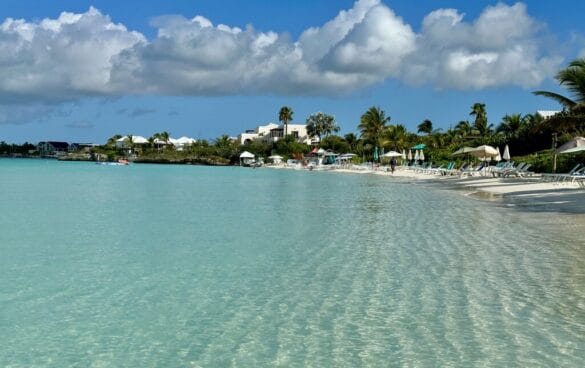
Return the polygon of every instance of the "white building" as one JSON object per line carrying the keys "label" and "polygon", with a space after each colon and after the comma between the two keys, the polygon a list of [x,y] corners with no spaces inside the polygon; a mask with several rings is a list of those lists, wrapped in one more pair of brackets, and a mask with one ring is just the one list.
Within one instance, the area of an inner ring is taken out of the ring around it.
{"label": "white building", "polygon": [[[273,143],[284,137],[284,125],[279,125],[272,123],[263,126],[259,126],[253,130],[248,130],[238,136],[238,140],[240,144],[246,144],[256,140],[261,140],[268,143]],[[307,133],[306,125],[302,124],[288,124],[287,129],[287,134],[295,137],[298,141],[309,145],[318,143],[318,137],[309,137]]]}
{"label": "white building", "polygon": [[176,139],[170,138],[170,143],[174,146],[177,151],[182,151],[186,148],[196,143],[197,142],[195,139],[184,136],[183,137]]}
{"label": "white building", "polygon": [[551,117],[560,112],[561,111],[545,110],[538,110],[536,115],[540,115],[543,119],[547,119]]}
{"label": "white building", "polygon": [[[128,136],[124,136],[116,141],[116,146],[119,148],[128,148],[128,142],[129,138]],[[136,136],[132,135],[132,144],[139,145],[144,144],[148,144],[148,140],[145,138],[141,136]]]}

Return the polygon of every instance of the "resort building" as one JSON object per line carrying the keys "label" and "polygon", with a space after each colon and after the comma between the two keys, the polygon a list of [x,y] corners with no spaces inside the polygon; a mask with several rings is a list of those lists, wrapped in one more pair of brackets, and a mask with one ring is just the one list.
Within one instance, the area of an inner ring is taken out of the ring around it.
{"label": "resort building", "polygon": [[[268,143],[273,143],[284,137],[284,125],[280,125],[272,123],[263,126],[259,126],[253,130],[248,130],[238,136],[238,142],[241,144],[248,144],[255,140],[261,140]],[[298,141],[310,145],[319,143],[318,137],[309,137],[307,133],[306,125],[302,124],[288,124],[287,129],[288,135],[295,137]]]}
{"label": "resort building", "polygon": [[561,111],[547,110],[538,110],[536,113],[544,119],[547,119],[551,117],[560,112]]}
{"label": "resort building", "polygon": [[37,149],[42,157],[55,157],[64,156],[68,152],[69,146],[68,142],[48,141],[42,141],[37,144]]}

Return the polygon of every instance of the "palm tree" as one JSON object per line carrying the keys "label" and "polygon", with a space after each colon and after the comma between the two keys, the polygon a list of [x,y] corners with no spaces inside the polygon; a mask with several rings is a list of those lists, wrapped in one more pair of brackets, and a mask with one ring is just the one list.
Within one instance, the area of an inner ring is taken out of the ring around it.
{"label": "palm tree", "polygon": [[354,152],[356,149],[358,143],[358,139],[356,135],[353,133],[349,133],[344,136],[345,141],[349,144],[350,150],[352,152]]}
{"label": "palm tree", "polygon": [[329,115],[321,112],[318,112],[309,116],[306,121],[307,130],[307,134],[311,137],[317,136],[321,142],[321,136],[323,135],[327,136],[334,132],[338,132],[339,128],[336,123],[334,116]]}
{"label": "palm tree", "polygon": [[214,145],[220,148],[226,148],[231,146],[232,145],[232,141],[228,135],[224,134],[217,138],[214,143],[216,144]]}
{"label": "palm tree", "polygon": [[526,120],[521,114],[514,114],[510,115],[506,114],[502,119],[502,121],[498,127],[495,132],[502,133],[507,140],[512,138],[516,138],[520,132]]}
{"label": "palm tree", "polygon": [[128,150],[128,154],[131,154],[133,150],[135,145],[134,144],[133,136],[134,135],[130,134],[126,136],[126,146]]}
{"label": "palm tree", "polygon": [[381,146],[381,137],[383,133],[387,123],[391,120],[390,116],[386,117],[385,112],[378,107],[372,106],[368,111],[361,116],[360,121],[358,128],[361,132],[361,137],[377,146]]}
{"label": "palm tree", "polygon": [[428,135],[430,135],[433,131],[433,122],[428,119],[426,119],[418,125],[418,133],[425,133]]}
{"label": "palm tree", "polygon": [[118,140],[124,136],[121,136],[123,135],[117,134],[108,139],[106,145],[110,147],[115,147]]}
{"label": "palm tree", "polygon": [[382,142],[384,146],[389,145],[391,149],[397,150],[402,149],[408,146],[408,134],[407,130],[405,126],[401,124],[391,125],[387,126],[382,135]]}
{"label": "palm tree", "polygon": [[578,129],[584,125],[585,117],[585,58],[581,58],[572,61],[567,68],[560,70],[555,77],[560,84],[568,89],[572,96],[568,97],[553,92],[543,91],[538,91],[532,92],[536,95],[548,97],[560,103],[563,107],[564,111],[546,120],[545,125],[550,126],[556,126],[561,130]]}
{"label": "palm tree", "polygon": [[472,107],[472,109],[469,115],[471,116],[475,116],[474,126],[478,131],[481,136],[483,136],[490,131],[490,127],[488,125],[486,105],[482,103],[475,103]]}
{"label": "palm tree", "polygon": [[284,135],[285,138],[288,134],[288,122],[293,120],[293,109],[287,106],[282,106],[279,112],[279,121],[281,121],[284,125],[285,130]]}

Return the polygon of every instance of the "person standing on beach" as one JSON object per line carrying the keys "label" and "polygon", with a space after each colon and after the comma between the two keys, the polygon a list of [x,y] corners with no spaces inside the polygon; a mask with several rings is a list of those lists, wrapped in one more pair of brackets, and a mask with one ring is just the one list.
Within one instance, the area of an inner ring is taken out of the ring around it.
{"label": "person standing on beach", "polygon": [[390,161],[391,174],[392,173],[394,173],[396,165],[396,160],[393,156]]}

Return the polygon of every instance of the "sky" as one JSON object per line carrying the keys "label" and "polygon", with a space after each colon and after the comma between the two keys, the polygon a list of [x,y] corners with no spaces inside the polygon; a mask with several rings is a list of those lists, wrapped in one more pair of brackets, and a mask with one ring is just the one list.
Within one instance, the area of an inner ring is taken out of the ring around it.
{"label": "sky", "polygon": [[497,125],[506,114],[560,109],[554,101],[530,93],[540,89],[566,93],[554,79],[556,72],[576,57],[585,57],[585,29],[580,18],[585,14],[585,3],[571,0],[510,2],[454,0],[436,1],[382,0],[177,0],[173,1],[65,0],[55,1],[3,0],[0,6],[0,141],[17,143],[56,140],[101,144],[114,134],[150,136],[159,131],[169,131],[173,137],[187,136],[199,139],[213,139],[223,134],[233,135],[277,120],[280,106],[290,106],[294,112],[292,123],[303,123],[310,114],[319,111],[334,115],[342,134],[356,132],[360,117],[370,106],[380,106],[391,118],[390,124],[402,124],[412,131],[426,118],[444,130],[469,117],[474,102],[486,103],[489,122]]}

